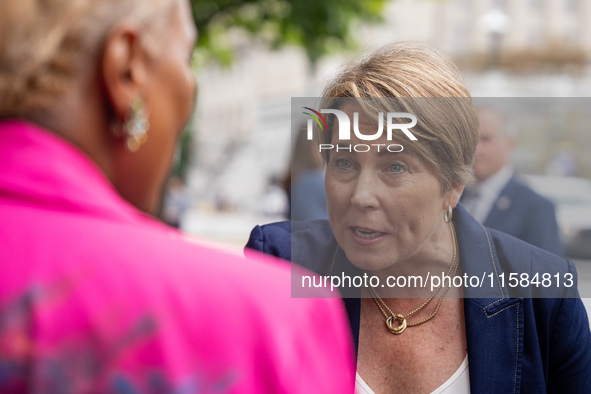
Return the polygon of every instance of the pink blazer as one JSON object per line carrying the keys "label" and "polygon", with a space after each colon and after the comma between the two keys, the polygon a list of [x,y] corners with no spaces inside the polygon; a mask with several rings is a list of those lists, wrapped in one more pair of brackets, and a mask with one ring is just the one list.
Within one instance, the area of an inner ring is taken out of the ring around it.
{"label": "pink blazer", "polygon": [[290,266],[263,257],[247,260],[190,242],[180,233],[161,224],[123,200],[100,170],[80,151],[61,138],[32,124],[20,121],[1,121],[0,126],[0,392],[218,393],[344,393],[353,391],[354,367],[350,334],[340,301],[333,299],[291,299],[290,294]]}

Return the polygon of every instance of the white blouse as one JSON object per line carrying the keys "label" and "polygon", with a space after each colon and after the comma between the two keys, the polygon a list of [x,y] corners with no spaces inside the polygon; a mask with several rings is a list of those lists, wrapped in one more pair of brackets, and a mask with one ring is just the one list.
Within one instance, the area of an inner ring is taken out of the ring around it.
{"label": "white blouse", "polygon": [[[462,363],[453,375],[445,382],[430,394],[469,394],[470,392],[469,370],[468,365],[468,356],[467,354]],[[375,394],[373,390],[368,386],[358,373],[356,374],[355,389],[355,394]]]}

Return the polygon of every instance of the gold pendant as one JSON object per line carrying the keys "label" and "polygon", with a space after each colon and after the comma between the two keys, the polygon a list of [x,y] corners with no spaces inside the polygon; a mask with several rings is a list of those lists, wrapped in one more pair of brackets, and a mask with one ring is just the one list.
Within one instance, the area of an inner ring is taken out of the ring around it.
{"label": "gold pendant", "polygon": [[[400,314],[392,314],[392,315],[388,317],[386,321],[386,325],[389,331],[394,334],[401,334],[407,328],[407,324],[406,320],[404,316]],[[394,326],[394,321],[398,321],[399,323],[398,325]]]}

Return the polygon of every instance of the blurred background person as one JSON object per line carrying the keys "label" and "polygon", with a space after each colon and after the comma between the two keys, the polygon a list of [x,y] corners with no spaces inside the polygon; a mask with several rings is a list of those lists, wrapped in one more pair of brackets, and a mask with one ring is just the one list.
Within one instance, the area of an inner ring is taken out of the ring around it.
{"label": "blurred background person", "polygon": [[255,257],[250,261],[202,245],[147,215],[157,207],[178,138],[193,109],[195,88],[190,60],[197,35],[187,0],[54,0],[3,0],[0,5],[0,262],[0,392],[78,393],[83,392],[119,393],[174,392],[345,392],[350,385],[350,338],[340,306],[334,300],[290,299],[291,267]]}
{"label": "blurred background person", "polygon": [[325,169],[320,155],[315,148],[315,144],[307,139],[307,131],[302,125],[298,129],[292,155],[291,170],[291,220],[296,221],[328,219],[327,205],[324,184]]}
{"label": "blurred background person", "polygon": [[480,138],[477,146],[473,169],[477,183],[469,186],[465,191],[461,200],[468,211],[480,222],[487,226],[501,231],[560,256],[562,249],[556,217],[553,203],[537,193],[516,178],[514,169],[511,163],[511,155],[515,146],[515,140],[508,130],[507,118],[497,109],[492,107],[480,107],[478,111],[480,122]]}

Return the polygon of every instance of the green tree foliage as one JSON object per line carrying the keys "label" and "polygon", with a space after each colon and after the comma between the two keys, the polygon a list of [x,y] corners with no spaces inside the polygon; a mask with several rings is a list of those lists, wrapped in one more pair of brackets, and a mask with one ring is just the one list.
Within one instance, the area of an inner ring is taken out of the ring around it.
{"label": "green tree foliage", "polygon": [[324,55],[355,46],[353,31],[360,22],[376,23],[382,20],[381,16],[386,0],[191,0],[194,19],[199,31],[199,39],[196,51],[201,61],[214,59],[223,64],[229,64],[232,59],[232,49],[228,38],[230,33],[237,30],[246,31],[274,48],[286,45],[299,45],[305,49],[311,62],[314,63]]}

